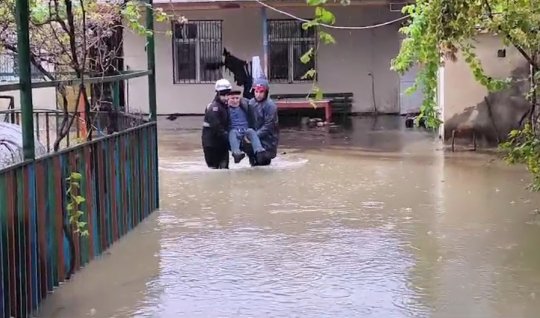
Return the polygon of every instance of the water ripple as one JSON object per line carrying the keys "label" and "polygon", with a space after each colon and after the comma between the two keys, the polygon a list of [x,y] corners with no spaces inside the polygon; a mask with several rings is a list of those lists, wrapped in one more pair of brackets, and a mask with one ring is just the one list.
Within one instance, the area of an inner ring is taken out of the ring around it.
{"label": "water ripple", "polygon": [[[328,233],[328,238],[318,240],[315,229],[296,237],[254,227],[239,227],[228,231],[208,230],[202,235],[166,236],[162,239],[161,274],[152,285],[156,289],[166,289],[167,299],[160,298],[159,302],[166,305],[164,310],[158,310],[157,316],[189,314],[199,311],[204,314],[231,316],[239,313],[244,316],[253,315],[275,317],[286,308],[292,315],[311,316],[328,315],[332,313],[356,312],[356,302],[359,296],[370,294],[370,299],[377,295],[396,295],[392,297],[411,299],[404,275],[411,264],[399,243],[388,233],[379,231],[326,228],[317,229],[321,233]],[[156,311],[150,307],[153,301],[149,301],[147,308],[137,311],[136,316]],[[364,307],[360,311],[366,314],[371,313],[371,309]],[[337,309],[336,301],[343,301],[341,310]],[[296,307],[297,302],[302,302],[302,310]],[[211,309],[204,304],[213,303]],[[392,307],[383,306],[392,312]],[[253,307],[257,303],[264,306]]]}
{"label": "water ripple", "polygon": [[220,170],[209,169],[206,165],[203,158],[199,158],[191,160],[182,160],[160,159],[159,166],[160,171],[188,173],[199,173],[203,172],[216,173],[225,173],[229,171],[272,170],[295,169],[303,166],[307,164],[309,160],[301,158],[281,157],[277,156],[272,162],[271,166],[255,167],[251,167],[247,159],[238,164],[234,164],[232,158],[230,161],[229,170],[224,169]]}

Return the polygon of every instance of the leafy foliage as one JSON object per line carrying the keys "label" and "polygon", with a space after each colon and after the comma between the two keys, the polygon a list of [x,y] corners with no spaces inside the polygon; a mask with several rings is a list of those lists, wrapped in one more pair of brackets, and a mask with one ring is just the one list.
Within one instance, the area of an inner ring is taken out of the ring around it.
{"label": "leafy foliage", "polygon": [[[314,17],[312,20],[305,22],[302,26],[304,30],[314,28],[319,37],[316,46],[309,49],[300,59],[302,63],[307,64],[316,56],[320,43],[327,44],[335,44],[336,42],[335,38],[329,33],[322,29],[322,25],[333,25],[336,21],[335,15],[323,6],[329,1],[325,0],[306,0],[307,4],[315,8]],[[317,85],[316,80],[317,71],[312,68],[307,71],[302,77],[302,79],[313,79],[312,91],[310,92],[315,96],[310,101],[313,107],[316,107],[315,101],[323,99],[323,90]],[[351,2],[347,0],[340,0],[342,5],[346,5]]]}
{"label": "leafy foliage", "polygon": [[[424,94],[424,100],[421,107],[421,113],[417,120],[417,125],[422,118],[428,128],[436,129],[442,124],[437,103],[438,70],[448,60],[453,61],[457,60],[459,53],[469,67],[475,79],[490,91],[496,91],[506,88],[512,81],[508,78],[493,78],[485,73],[480,58],[476,55],[475,38],[481,33],[498,35],[506,45],[515,47],[531,68],[530,89],[525,97],[530,101],[530,110],[519,124],[525,123],[522,129],[512,131],[507,141],[500,146],[507,154],[506,160],[510,163],[525,163],[533,176],[532,190],[540,190],[540,183],[539,112],[537,108],[538,82],[540,78],[540,0],[417,0],[412,4],[403,7],[403,13],[409,16],[406,24],[400,30],[405,36],[398,55],[392,61],[391,68],[402,75],[415,66],[419,66],[420,71],[414,85],[407,90],[410,94],[421,87]],[[315,7],[315,19],[305,24],[305,28],[314,27],[319,29],[322,23],[333,24],[336,18],[323,7],[327,2],[323,0],[306,0],[307,4]],[[320,39],[327,44],[336,43],[329,33],[319,30]],[[306,53],[301,61],[305,61],[316,54],[317,48]],[[312,79],[316,72],[311,69],[305,76]],[[316,92],[321,90],[314,85]]]}
{"label": "leafy foliage", "polygon": [[540,191],[540,139],[530,123],[527,123],[522,130],[513,130],[509,135],[509,139],[500,145],[500,148],[506,152],[506,161],[510,164],[526,164],[528,171],[532,174],[533,181],[530,185],[530,189],[534,191]]}
{"label": "leafy foliage", "polygon": [[66,178],[67,186],[66,194],[68,201],[66,208],[67,212],[67,216],[72,229],[73,233],[78,233],[82,236],[88,236],[87,223],[80,220],[84,214],[84,212],[80,210],[80,206],[87,200],[79,194],[80,190],[80,184],[82,177],[81,173],[76,172],[72,172],[68,178]]}
{"label": "leafy foliage", "polygon": [[[141,0],[122,1],[118,0],[30,0],[30,32],[31,56],[33,64],[49,79],[58,79],[59,71],[81,73],[88,71],[90,65],[100,65],[100,69],[107,69],[118,57],[118,52],[102,49],[107,47],[107,42],[116,30],[122,26],[122,21],[126,21],[128,26],[137,33],[141,35],[147,35],[152,33],[144,27],[141,12],[149,7],[145,1]],[[1,0],[0,5],[0,54],[6,51],[17,54],[17,43],[15,19],[15,0]],[[156,21],[161,22],[174,18],[159,8],[154,9],[150,7],[153,11]],[[88,51],[97,51],[100,53],[91,56]]]}
{"label": "leafy foliage", "polygon": [[461,52],[475,79],[490,91],[497,91],[508,86],[510,79],[495,79],[486,75],[479,58],[475,53],[474,39],[479,33],[496,34],[500,36],[506,45],[513,45],[531,67],[530,89],[526,97],[531,102],[526,124],[523,129],[512,131],[507,142],[500,146],[507,154],[506,158],[508,163],[525,163],[533,177],[532,189],[540,191],[540,151],[538,139],[539,135],[536,128],[538,120],[537,104],[540,40],[540,0],[417,0],[415,4],[407,6],[403,11],[411,15],[410,23],[401,30],[407,37],[403,43],[399,54],[393,62],[393,69],[401,73],[407,71],[411,66],[418,64],[423,68],[416,85],[421,84],[426,98],[422,106],[422,116],[426,117],[428,125],[434,128],[440,124],[436,112],[437,68],[448,59],[457,60],[457,53]]}

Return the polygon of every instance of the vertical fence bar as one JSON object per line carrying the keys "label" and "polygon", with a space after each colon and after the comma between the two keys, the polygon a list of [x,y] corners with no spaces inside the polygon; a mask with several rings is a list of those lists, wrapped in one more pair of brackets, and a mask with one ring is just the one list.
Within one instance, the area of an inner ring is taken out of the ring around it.
{"label": "vertical fence bar", "polygon": [[[46,208],[48,204],[46,199],[48,191],[42,187],[41,191],[37,191],[37,204],[38,210],[37,221],[38,227],[37,231],[39,255],[39,291],[38,301],[46,296],[47,292],[47,279],[48,275],[47,266],[47,236],[46,238],[47,213]],[[47,181],[45,175],[45,167],[48,162],[44,161],[36,164],[36,184],[41,185],[46,185]]]}
{"label": "vertical fence bar", "polygon": [[28,253],[27,258],[27,290],[26,290],[28,297],[28,313],[33,312],[37,307],[39,295],[39,289],[38,276],[39,272],[38,259],[38,239],[37,235],[38,231],[38,219],[36,179],[36,168],[35,164],[31,164],[26,167],[26,171],[28,182],[25,186],[25,198],[27,201],[27,214],[25,217],[25,222],[27,225],[28,232],[27,243],[27,249]]}
{"label": "vertical fence bar", "polygon": [[40,138],[39,116],[40,115],[39,113],[35,113],[35,117],[36,131],[36,136],[39,141]]}
{"label": "vertical fence bar", "polygon": [[32,93],[31,82],[30,51],[29,28],[29,5],[28,0],[16,0],[17,39],[18,51],[18,60],[21,103],[23,122],[22,128],[23,134],[23,153],[26,160],[35,158],[35,154],[33,130],[33,116]]}
{"label": "vertical fence bar", "polygon": [[112,89],[113,95],[112,93],[113,100],[113,104],[112,102],[113,108],[113,109],[118,110],[119,110],[120,106],[120,82],[118,81],[114,81],[112,84]]}
{"label": "vertical fence bar", "polygon": [[262,23],[263,35],[263,66],[264,74],[268,79],[268,28],[268,24],[267,11],[265,7],[262,7],[261,10]]}
{"label": "vertical fence bar", "polygon": [[50,128],[49,117],[49,113],[47,112],[45,113],[46,131],[46,142],[47,152],[50,152]]}
{"label": "vertical fence bar", "polygon": [[24,188],[23,187],[25,183],[24,169],[18,169],[15,174],[16,194],[14,216],[15,258],[15,273],[16,309],[16,317],[26,317],[27,296],[25,288],[26,280],[25,251],[26,233],[24,224],[25,208]]}
{"label": "vertical fence bar", "polygon": [[3,317],[9,317],[9,279],[7,279],[9,272],[7,248],[8,250],[7,220],[8,206],[8,196],[9,198],[8,189],[9,185],[7,175],[0,175],[0,273],[2,276],[2,281],[0,287],[0,315]]}

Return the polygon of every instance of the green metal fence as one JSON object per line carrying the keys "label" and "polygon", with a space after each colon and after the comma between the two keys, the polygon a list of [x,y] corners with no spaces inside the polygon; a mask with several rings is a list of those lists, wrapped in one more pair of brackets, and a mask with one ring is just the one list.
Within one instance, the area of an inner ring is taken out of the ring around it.
{"label": "green metal fence", "polygon": [[[93,111],[89,113],[88,117],[93,127],[93,136],[101,136],[139,126],[147,121],[146,117],[142,114],[135,114],[118,111]],[[34,109],[33,113],[34,133],[36,140],[43,144],[48,153],[53,151],[53,146],[56,139],[60,133],[61,123],[65,115],[61,110],[39,109]],[[81,133],[81,126],[85,123],[81,120],[83,112],[69,112],[67,116],[70,120],[74,117],[73,123],[69,129],[70,133],[65,136],[60,144],[61,149],[73,146],[82,138]],[[8,109],[6,110],[0,110],[0,122],[4,122],[13,124],[20,125],[22,121],[22,113],[20,109]]]}
{"label": "green metal fence", "polygon": [[[35,128],[32,95],[32,89],[45,87],[72,86],[79,84],[79,79],[56,82],[32,82],[30,57],[29,0],[16,0],[18,83],[0,84],[0,92],[20,90],[21,115],[19,120],[22,131],[24,161],[0,171],[0,273],[2,280],[0,287],[0,317],[28,317],[36,310],[43,299],[70,274],[100,254],[114,242],[138,224],[153,211],[159,207],[155,67],[154,36],[152,31],[147,33],[146,45],[148,70],[98,78],[87,78],[84,84],[99,83],[112,83],[142,76],[148,77],[149,105],[149,122],[107,136],[97,136],[91,140],[39,158],[35,158]],[[82,217],[88,228],[88,236],[71,235],[68,213],[67,179],[74,171],[81,175],[79,194],[86,199],[81,205]],[[147,0],[146,20],[147,30],[153,31],[153,0]]]}
{"label": "green metal fence", "polygon": [[81,206],[83,222],[87,222],[89,236],[75,239],[74,270],[78,269],[105,250],[114,242],[133,228],[158,207],[157,151],[156,138],[157,130],[155,121],[116,134],[91,141],[55,154],[0,171],[0,270],[2,277],[0,307],[1,317],[26,317],[37,308],[41,300],[60,283],[64,281],[70,269],[72,257],[64,227],[68,222],[66,212],[67,201],[66,194],[67,184],[66,179],[73,171],[82,174],[80,193],[87,200]]}

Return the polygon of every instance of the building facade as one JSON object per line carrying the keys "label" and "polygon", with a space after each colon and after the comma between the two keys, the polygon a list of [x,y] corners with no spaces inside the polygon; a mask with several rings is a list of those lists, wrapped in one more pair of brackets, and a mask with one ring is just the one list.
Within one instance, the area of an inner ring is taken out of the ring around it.
{"label": "building facade", "polygon": [[[228,1],[226,5],[217,1],[170,1],[155,0],[167,13],[187,17],[188,23],[156,23],[156,75],[158,90],[158,114],[202,114],[206,106],[213,96],[213,83],[222,76],[233,81],[232,73],[211,67],[222,60],[224,49],[242,60],[251,61],[253,56],[259,56],[271,82],[271,92],[281,94],[310,92],[313,84],[311,80],[301,79],[307,70],[314,66],[318,73],[317,83],[324,92],[333,93],[352,92],[354,101],[352,111],[356,113],[400,113],[418,110],[421,102],[421,95],[407,96],[401,93],[414,81],[415,75],[411,74],[401,77],[390,69],[391,61],[399,52],[401,36],[398,31],[401,26],[400,21],[380,27],[360,30],[346,29],[327,29],[334,37],[337,43],[333,45],[320,44],[319,36],[311,30],[302,30],[302,22],[277,11],[282,11],[304,19],[311,19],[314,14],[314,8],[306,6],[305,1],[267,1],[275,10],[265,8],[255,1]],[[350,6],[334,6],[330,9],[336,16],[336,25],[357,27],[378,24],[398,19],[403,16],[399,7],[390,5],[388,1],[352,1]],[[131,69],[146,69],[146,58],[143,37],[127,32],[124,42],[125,64]],[[141,80],[131,80],[127,88],[127,99],[132,108],[147,104],[146,84]],[[303,64],[299,59],[309,48],[318,44],[319,50],[312,64]]]}

